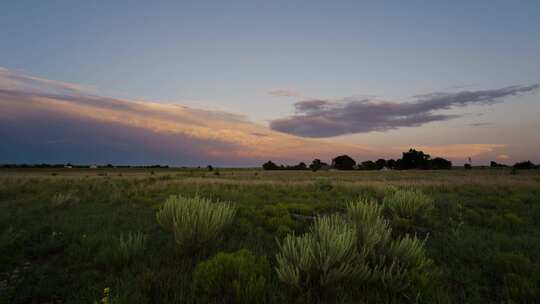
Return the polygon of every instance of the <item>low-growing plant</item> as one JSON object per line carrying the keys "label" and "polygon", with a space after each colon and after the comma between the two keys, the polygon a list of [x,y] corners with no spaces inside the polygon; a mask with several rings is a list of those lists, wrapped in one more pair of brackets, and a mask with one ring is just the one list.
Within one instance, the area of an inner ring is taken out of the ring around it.
{"label": "low-growing plant", "polygon": [[119,239],[118,246],[118,256],[120,260],[124,265],[128,265],[135,260],[143,255],[146,248],[146,242],[147,238],[143,233],[139,232],[134,233],[130,232],[126,234],[121,234]]}
{"label": "low-growing plant", "polygon": [[193,289],[205,302],[234,303],[262,303],[267,296],[268,290],[268,282],[271,269],[266,257],[257,257],[247,250],[243,249],[233,253],[225,253],[221,252],[210,259],[199,263],[196,267],[193,274]]}
{"label": "low-growing plant", "polygon": [[59,207],[64,206],[70,204],[74,204],[78,203],[80,199],[77,196],[70,192],[66,193],[59,193],[54,195],[51,199],[51,203],[53,207]]}
{"label": "low-growing plant", "polygon": [[419,190],[415,189],[405,189],[391,188],[384,197],[383,202],[384,211],[391,220],[394,227],[403,232],[415,233],[423,227],[429,219],[434,209],[434,203],[433,199]]}
{"label": "low-growing plant", "polygon": [[157,212],[156,217],[159,224],[165,229],[173,232],[175,240],[182,251],[189,252],[196,251],[218,237],[228,225],[232,224],[236,210],[231,204],[220,202],[214,203],[208,199],[197,196],[190,198],[179,196],[170,196],[162,207]]}
{"label": "low-growing plant", "polygon": [[348,282],[360,275],[367,275],[368,270],[355,262],[357,257],[356,242],[356,230],[340,216],[335,214],[316,218],[309,231],[301,236],[287,235],[282,242],[278,242],[279,252],[276,256],[277,262],[276,272],[279,280],[296,289],[307,302],[320,300],[325,298],[342,283]]}
{"label": "low-growing plant", "polygon": [[354,226],[357,232],[357,239],[358,251],[361,257],[365,258],[374,253],[379,253],[382,249],[389,241],[391,237],[391,230],[388,221],[382,217],[383,210],[382,206],[375,201],[370,200],[366,198],[363,198],[355,202],[348,203],[347,208],[347,218]]}
{"label": "low-growing plant", "polygon": [[383,219],[383,207],[376,202],[365,198],[348,204],[347,209],[347,218],[355,228],[357,232],[358,263],[362,264],[369,269],[370,276],[357,278],[357,282],[373,284],[373,288],[368,288],[376,294],[397,295],[410,290],[421,281],[423,282],[429,274],[428,268],[432,263],[426,255],[424,248],[425,242],[414,236],[407,235],[396,239],[392,239],[392,230],[387,220]]}

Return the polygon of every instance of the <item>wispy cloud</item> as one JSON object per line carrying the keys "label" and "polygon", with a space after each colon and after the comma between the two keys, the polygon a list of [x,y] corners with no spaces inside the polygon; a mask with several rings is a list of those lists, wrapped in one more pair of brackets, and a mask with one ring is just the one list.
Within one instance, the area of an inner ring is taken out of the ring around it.
{"label": "wispy cloud", "polygon": [[471,105],[484,105],[499,102],[503,98],[537,90],[540,88],[540,84],[525,86],[510,86],[498,89],[446,93],[438,92],[414,96],[415,100],[411,102],[398,102],[378,100],[370,98],[336,101],[317,99],[300,101],[295,104],[296,115],[288,117],[272,120],[269,125],[273,130],[305,137],[329,137],[341,135],[374,131],[384,131],[404,127],[419,126],[430,122],[450,120],[462,116],[457,114],[445,114],[438,111]]}
{"label": "wispy cloud", "polygon": [[275,97],[300,97],[301,95],[300,93],[294,90],[288,89],[276,89],[269,92],[268,93],[268,94]]}
{"label": "wispy cloud", "polygon": [[477,123],[470,123],[469,126],[477,127],[491,125],[494,123],[488,122],[481,122]]}

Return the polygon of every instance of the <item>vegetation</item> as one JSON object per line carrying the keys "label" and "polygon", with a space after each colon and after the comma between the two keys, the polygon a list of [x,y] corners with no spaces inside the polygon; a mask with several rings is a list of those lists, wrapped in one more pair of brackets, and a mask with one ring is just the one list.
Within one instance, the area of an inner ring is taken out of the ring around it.
{"label": "vegetation", "polygon": [[279,244],[279,252],[276,257],[277,264],[276,269],[277,275],[280,280],[297,290],[299,298],[309,303],[323,300],[328,301],[332,291],[349,281],[358,276],[368,276],[368,269],[356,265],[356,234],[353,226],[349,224],[338,215],[330,215],[316,218],[308,233],[299,236],[289,235]]}
{"label": "vegetation", "polygon": [[123,234],[120,235],[118,246],[118,255],[121,263],[128,265],[135,261],[143,255],[146,247],[147,240],[145,235],[139,232],[135,233],[130,232],[125,235]]}
{"label": "vegetation", "polygon": [[513,168],[518,169],[534,169],[538,167],[535,165],[529,160],[530,161],[519,162],[513,165]]}
{"label": "vegetation", "polygon": [[430,155],[426,154],[421,151],[411,149],[407,152],[404,152],[402,158],[397,160],[392,159],[386,160],[381,158],[374,162],[370,160],[357,164],[354,159],[347,155],[341,155],[334,158],[330,166],[318,159],[314,159],[308,168],[305,163],[302,162],[294,166],[277,165],[270,160],[262,165],[263,170],[305,170],[310,169],[313,171],[317,171],[323,168],[329,168],[329,167],[339,170],[377,170],[386,169],[407,170],[411,169],[434,170],[452,169],[452,162],[443,158],[439,157],[431,159]]}
{"label": "vegetation", "polygon": [[179,247],[188,254],[192,254],[210,242],[216,240],[226,227],[232,223],[236,209],[227,203],[213,203],[208,199],[197,196],[189,198],[178,195],[176,196],[170,196],[165,203],[159,210],[156,215],[158,223],[165,229],[173,232],[175,240]]}
{"label": "vegetation", "polygon": [[339,170],[353,170],[356,165],[356,161],[353,160],[350,156],[346,155],[340,155],[342,156],[338,156],[332,160],[332,167]]}
{"label": "vegetation", "polygon": [[[246,169],[219,169],[220,176],[204,167],[199,169],[135,168],[109,168],[87,169],[70,168],[0,169],[0,303],[218,303],[291,303],[307,301],[326,303],[535,303],[540,294],[540,170],[516,170],[520,173],[512,175],[512,168],[480,169],[377,171],[274,171]],[[208,234],[204,227],[220,227]],[[201,233],[210,237],[193,237]]]}
{"label": "vegetation", "polygon": [[262,303],[268,296],[268,283],[271,273],[270,265],[265,257],[256,257],[249,250],[243,249],[233,253],[225,253],[221,252],[210,259],[199,263],[194,270],[193,279],[193,289],[196,294],[207,302],[244,303]]}

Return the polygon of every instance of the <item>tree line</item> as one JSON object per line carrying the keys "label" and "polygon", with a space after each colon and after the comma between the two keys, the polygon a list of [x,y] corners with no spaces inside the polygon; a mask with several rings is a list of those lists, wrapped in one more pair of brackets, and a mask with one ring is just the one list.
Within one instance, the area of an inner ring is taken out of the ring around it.
{"label": "tree line", "polygon": [[[387,159],[380,158],[375,161],[369,160],[358,163],[351,157],[347,155],[341,155],[333,158],[330,165],[318,159],[314,159],[309,166],[302,162],[296,165],[291,166],[278,165],[269,160],[261,166],[265,170],[310,170],[314,171],[331,169],[344,170],[381,170],[385,169],[400,170],[418,169],[423,170],[447,170],[452,169],[452,162],[441,157],[432,158],[429,154],[411,148],[409,151],[402,153],[402,157],[398,159]],[[533,169],[539,167],[530,161],[516,163],[513,168],[517,169]],[[500,164],[492,161],[490,165],[492,168],[507,167],[506,165]],[[465,164],[466,169],[472,168],[470,164]]]}
{"label": "tree line", "polygon": [[115,165],[111,164],[101,165],[84,165],[67,163],[65,164],[49,164],[45,163],[37,164],[18,164],[0,164],[0,168],[169,168],[169,165],[142,165],[138,166],[134,165]]}

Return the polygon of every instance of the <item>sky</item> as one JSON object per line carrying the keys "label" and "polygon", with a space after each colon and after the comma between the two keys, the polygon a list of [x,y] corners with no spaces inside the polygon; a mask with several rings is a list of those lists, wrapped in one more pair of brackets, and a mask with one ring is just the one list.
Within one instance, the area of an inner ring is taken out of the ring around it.
{"label": "sky", "polygon": [[540,3],[535,1],[257,1],[31,1],[2,1],[0,20],[0,163],[90,163],[243,166],[257,166],[269,159],[282,163],[308,162],[315,158],[327,161],[340,154],[348,154],[357,160],[397,157],[408,148],[422,149],[433,156],[447,157],[459,165],[471,157],[474,164],[486,164],[492,160],[509,164],[525,160],[540,162],[540,22]]}

